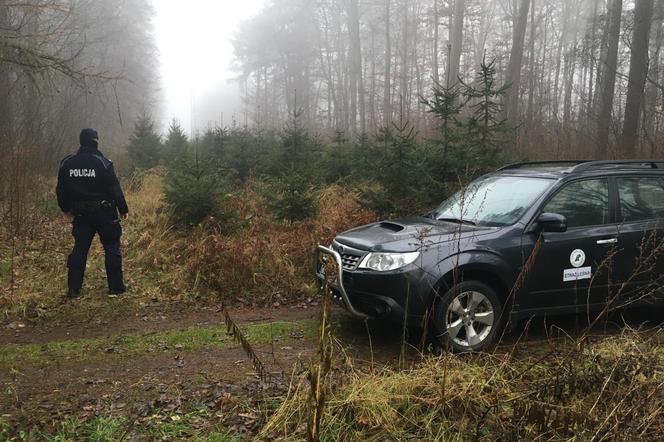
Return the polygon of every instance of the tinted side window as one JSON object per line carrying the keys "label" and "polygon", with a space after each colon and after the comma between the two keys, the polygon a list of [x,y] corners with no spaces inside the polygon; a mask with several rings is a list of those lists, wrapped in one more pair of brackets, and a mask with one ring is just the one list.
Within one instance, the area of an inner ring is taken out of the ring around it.
{"label": "tinted side window", "polygon": [[660,218],[664,218],[664,179],[651,177],[635,177],[631,178],[618,178],[617,182],[620,202],[620,221],[629,222]]}
{"label": "tinted side window", "polygon": [[568,228],[606,224],[609,222],[609,198],[608,181],[605,179],[594,179],[592,180],[577,181],[567,185],[554,196],[546,205],[543,212],[557,213],[563,215],[567,218]]}

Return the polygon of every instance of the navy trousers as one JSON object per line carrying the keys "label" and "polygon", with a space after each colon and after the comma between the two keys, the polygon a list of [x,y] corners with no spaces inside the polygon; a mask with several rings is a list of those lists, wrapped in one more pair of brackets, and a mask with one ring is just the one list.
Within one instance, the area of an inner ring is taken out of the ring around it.
{"label": "navy trousers", "polygon": [[88,252],[95,234],[99,235],[105,254],[105,265],[109,291],[120,291],[124,289],[120,241],[122,230],[116,211],[100,210],[92,213],[76,216],[72,222],[73,226],[72,234],[75,240],[75,245],[67,260],[68,272],[68,283],[69,289],[80,290],[82,286],[86,267]]}

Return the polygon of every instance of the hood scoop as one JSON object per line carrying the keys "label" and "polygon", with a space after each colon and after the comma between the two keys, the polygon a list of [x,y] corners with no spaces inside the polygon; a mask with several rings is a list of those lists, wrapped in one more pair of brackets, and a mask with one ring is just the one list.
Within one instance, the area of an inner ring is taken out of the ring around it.
{"label": "hood scoop", "polygon": [[401,231],[405,229],[406,228],[402,225],[391,222],[382,222],[378,225],[383,228],[391,231],[396,233]]}

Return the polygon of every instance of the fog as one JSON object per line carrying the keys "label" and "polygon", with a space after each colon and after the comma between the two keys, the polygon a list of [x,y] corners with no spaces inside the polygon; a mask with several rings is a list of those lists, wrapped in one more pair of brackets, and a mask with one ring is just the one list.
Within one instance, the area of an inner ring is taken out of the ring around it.
{"label": "fog", "polygon": [[[481,118],[485,133],[503,121],[514,130],[509,152],[519,157],[537,155],[548,157],[582,156],[611,157],[653,156],[660,152],[664,137],[663,86],[664,0],[379,0],[193,0],[186,3],[166,0],[41,0],[37,9],[32,1],[0,6],[0,144],[18,149],[23,145],[49,145],[48,164],[62,153],[83,125],[99,128],[109,146],[122,152],[141,117],[151,116],[149,125],[166,138],[170,121],[177,119],[186,133],[205,132],[209,127],[234,125],[278,133],[296,112],[305,128],[318,135],[371,136],[394,124],[411,126],[418,137],[446,141],[447,120],[441,122],[432,109],[459,123],[472,125]],[[477,107],[483,97],[492,104],[483,110]]]}
{"label": "fog", "polygon": [[220,125],[223,114],[224,125],[229,124],[233,118],[244,119],[240,96],[241,91],[238,83],[231,80],[237,75],[229,69],[233,59],[233,48],[231,40],[241,22],[255,15],[265,0],[190,0],[185,3],[171,0],[152,0],[155,11],[154,21],[156,42],[159,50],[159,72],[161,79],[163,107],[161,113],[160,127],[164,131],[172,119],[176,117],[187,132],[206,129],[209,125]]}

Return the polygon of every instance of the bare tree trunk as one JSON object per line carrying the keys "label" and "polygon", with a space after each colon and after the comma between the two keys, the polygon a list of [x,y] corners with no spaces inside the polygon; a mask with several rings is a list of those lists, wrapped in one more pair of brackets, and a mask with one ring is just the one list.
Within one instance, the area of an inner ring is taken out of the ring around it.
{"label": "bare tree trunk", "polygon": [[587,107],[586,112],[589,123],[593,113],[592,111],[594,103],[594,98],[593,83],[595,63],[595,41],[598,18],[597,16],[600,0],[595,0],[594,3],[592,19],[592,26],[590,38],[591,38],[591,44],[589,50],[590,53],[589,58],[589,75],[588,88]]}
{"label": "bare tree trunk", "polygon": [[386,31],[385,36],[386,40],[385,59],[384,91],[383,118],[383,122],[386,127],[391,123],[392,119],[391,90],[391,37],[390,33],[391,27],[391,0],[385,0],[385,21]]}
{"label": "bare tree trunk", "polygon": [[599,96],[596,102],[598,106],[597,131],[597,135],[596,158],[602,158],[606,157],[608,149],[609,133],[613,104],[614,95],[619,41],[622,10],[622,0],[609,0],[607,15],[608,21],[603,39],[606,43],[605,57],[601,62],[598,74],[600,76],[599,85]]}
{"label": "bare tree trunk", "polygon": [[450,17],[449,39],[451,47],[449,66],[449,72],[448,76],[451,86],[455,85],[458,81],[461,55],[463,47],[463,32],[465,8],[465,0],[455,0],[453,12]]}
{"label": "bare tree trunk", "polygon": [[521,69],[523,57],[525,36],[526,32],[529,8],[531,0],[521,0],[517,14],[515,29],[509,63],[508,65],[506,82],[510,87],[505,97],[505,111],[507,119],[513,124],[516,124],[518,119],[518,102],[520,85]]}
{"label": "bare tree trunk", "polygon": [[376,114],[376,69],[376,61],[375,38],[375,29],[371,26],[371,48],[370,57],[371,63],[370,76],[371,80],[370,83],[369,106],[370,117],[371,127],[376,127],[377,123]]}
{"label": "bare tree trunk", "polygon": [[[0,155],[7,150],[7,145],[11,139],[12,120],[10,87],[11,87],[9,64],[0,62]],[[0,30],[9,28],[9,7],[0,7]],[[12,59],[8,54],[3,53],[9,50],[8,46],[0,44],[0,59]]]}
{"label": "bare tree trunk", "polygon": [[410,55],[409,50],[409,0],[404,0],[402,13],[403,17],[402,42],[401,54],[400,79],[400,121],[408,120],[409,114],[408,104],[409,92],[409,59]]}
{"label": "bare tree trunk", "polygon": [[560,95],[559,91],[561,63],[563,61],[563,57],[567,58],[567,54],[564,52],[568,40],[569,24],[569,12],[572,6],[565,2],[562,7],[563,9],[561,38],[558,43],[553,91],[553,114],[557,125],[559,122],[559,101]]}
{"label": "bare tree trunk", "polygon": [[528,125],[532,127],[533,119],[533,106],[535,89],[536,67],[535,59],[536,57],[535,49],[536,31],[537,26],[535,14],[535,0],[532,0],[531,13],[531,25],[529,41],[529,65],[528,88],[528,96],[527,113],[526,111]]}
{"label": "bare tree trunk", "polygon": [[652,139],[656,134],[657,127],[656,123],[657,105],[661,95],[658,85],[661,83],[660,79],[661,73],[660,62],[662,45],[664,44],[664,0],[658,0],[655,7],[655,13],[653,14],[654,40],[651,51],[649,66],[648,80],[646,88],[646,103],[643,121],[651,146],[651,154],[653,157],[656,143]]}
{"label": "bare tree trunk", "polygon": [[648,70],[648,52],[650,32],[654,4],[654,0],[636,0],[632,46],[627,97],[626,102],[622,144],[624,157],[631,158],[635,157],[639,122],[643,102],[645,82]]}
{"label": "bare tree trunk", "polygon": [[540,121],[542,120],[544,113],[545,94],[548,89],[545,85],[545,79],[547,70],[546,68],[547,58],[549,53],[548,49],[549,35],[549,18],[545,11],[544,18],[543,43],[542,44],[542,54],[541,58],[542,62],[542,67],[540,71],[539,79],[538,104],[535,113]]}
{"label": "bare tree trunk", "polygon": [[573,30],[571,34],[571,45],[569,46],[565,55],[564,72],[564,77],[565,81],[564,86],[563,115],[563,130],[565,131],[564,138],[568,139],[568,131],[571,120],[572,98],[572,93],[576,64],[577,40],[577,25],[579,13],[578,4],[574,14],[573,12],[574,19],[572,24]]}
{"label": "bare tree trunk", "polygon": [[439,23],[440,19],[439,4],[439,0],[434,0],[434,8],[433,27],[434,31],[433,38],[432,63],[432,67],[433,77],[434,81],[438,82],[440,81],[439,70]]}
{"label": "bare tree trunk", "polygon": [[350,86],[350,130],[354,138],[357,134],[357,118],[358,104],[357,97],[359,93],[360,77],[362,74],[362,50],[360,40],[360,18],[357,4],[358,0],[350,0],[348,3],[347,15],[348,13],[348,27],[350,39],[350,70],[349,74]]}

